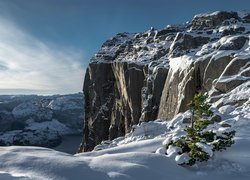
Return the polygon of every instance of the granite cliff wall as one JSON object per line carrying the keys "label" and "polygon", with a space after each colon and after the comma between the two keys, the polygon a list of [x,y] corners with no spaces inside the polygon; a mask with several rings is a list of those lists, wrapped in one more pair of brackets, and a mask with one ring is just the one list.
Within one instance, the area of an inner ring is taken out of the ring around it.
{"label": "granite cliff wall", "polygon": [[[209,92],[210,100],[220,107],[224,102],[219,100],[235,89],[240,87],[243,83],[249,83],[250,71],[249,35],[250,15],[246,13],[226,12],[215,12],[210,14],[203,14],[195,16],[191,23],[181,25],[169,26],[160,30],[151,29],[142,33],[120,33],[104,43],[100,51],[92,58],[87,70],[84,81],[85,106],[84,136],[80,151],[90,151],[99,143],[103,140],[112,139],[126,134],[131,131],[133,125],[146,121],[154,120],[158,118],[166,120],[173,118],[176,114],[187,110],[186,104],[191,100],[196,92]],[[247,100],[239,99],[235,103],[244,102]]]}

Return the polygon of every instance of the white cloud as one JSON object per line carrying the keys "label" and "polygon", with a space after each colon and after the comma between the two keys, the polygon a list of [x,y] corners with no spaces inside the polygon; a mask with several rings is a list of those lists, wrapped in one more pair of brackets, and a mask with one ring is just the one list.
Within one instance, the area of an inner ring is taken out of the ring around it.
{"label": "white cloud", "polygon": [[53,93],[72,93],[81,91],[84,71],[80,63],[83,59],[82,53],[76,50],[61,48],[56,48],[46,44],[36,38],[31,36],[13,23],[4,19],[0,18],[0,89],[31,89],[36,91],[41,90]]}

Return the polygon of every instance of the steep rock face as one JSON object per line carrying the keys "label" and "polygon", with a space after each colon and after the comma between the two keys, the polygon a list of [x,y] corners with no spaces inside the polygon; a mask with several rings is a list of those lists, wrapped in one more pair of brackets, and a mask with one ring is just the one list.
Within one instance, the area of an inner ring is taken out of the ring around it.
{"label": "steep rock face", "polygon": [[[116,131],[115,128],[119,127],[125,129],[120,133],[125,133],[131,130],[131,124],[137,124],[141,115],[141,90],[143,86],[144,75],[143,70],[143,66],[138,65],[133,63],[119,62],[114,62],[112,66],[116,81],[116,97],[114,107],[114,111],[113,115],[114,119],[111,120],[111,127],[110,131]],[[124,127],[119,126],[121,122],[122,123]]]}
{"label": "steep rock face", "polygon": [[94,63],[90,64],[86,72],[84,84],[85,104],[85,113],[86,111],[85,118],[86,119],[84,126],[84,146],[86,151],[90,149],[98,142],[99,142],[103,139],[108,139],[108,131],[110,124],[110,119],[111,113],[110,109],[112,109],[114,98],[114,75],[112,70],[111,63]]}
{"label": "steep rock face", "polygon": [[192,22],[182,25],[169,26],[160,30],[151,29],[145,32],[132,34],[126,33],[120,33],[111,39],[104,43],[100,51],[92,58],[86,74],[83,91],[84,91],[86,100],[86,111],[84,137],[80,151],[88,151],[93,149],[95,145],[99,143],[103,140],[112,139],[127,133],[132,129],[134,124],[159,118],[166,120],[173,118],[176,114],[187,110],[187,104],[193,97],[196,92],[209,92],[210,100],[215,103],[218,107],[228,104],[237,104],[237,102],[243,103],[248,96],[239,98],[234,101],[222,101],[223,97],[226,97],[238,88],[243,89],[248,87],[250,67],[249,38],[250,26],[248,13],[226,12],[216,12],[208,14],[202,14],[195,16]]}

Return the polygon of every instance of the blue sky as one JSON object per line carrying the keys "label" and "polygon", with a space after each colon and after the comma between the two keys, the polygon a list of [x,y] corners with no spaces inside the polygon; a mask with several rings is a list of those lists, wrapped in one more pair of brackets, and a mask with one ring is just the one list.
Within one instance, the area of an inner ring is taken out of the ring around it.
{"label": "blue sky", "polygon": [[250,5],[250,1],[242,0],[211,0],[207,1],[199,0],[0,0],[0,94],[23,93],[40,93],[38,94],[71,93],[81,91],[85,70],[90,58],[100,47],[103,42],[114,35],[119,32],[134,32],[145,31],[151,27],[162,28],[169,24],[185,23],[186,21],[190,21],[195,14],[220,10],[246,10]]}

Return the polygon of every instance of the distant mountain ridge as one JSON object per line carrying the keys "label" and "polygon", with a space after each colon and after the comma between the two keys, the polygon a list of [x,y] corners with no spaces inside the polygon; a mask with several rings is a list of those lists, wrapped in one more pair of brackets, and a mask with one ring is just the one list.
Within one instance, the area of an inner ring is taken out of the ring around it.
{"label": "distant mountain ridge", "polygon": [[53,147],[60,144],[62,136],[69,134],[79,134],[82,130],[82,123],[84,116],[83,107],[84,105],[83,96],[82,92],[77,94],[45,96],[31,95],[0,95],[0,145],[33,145],[47,147]]}
{"label": "distant mountain ridge", "polygon": [[[249,42],[250,30],[250,13],[246,12],[232,12],[219,11],[211,13],[207,13],[194,16],[191,22],[180,25],[170,25],[165,28],[159,30],[152,28],[150,30],[140,33],[120,33],[105,42],[100,49],[91,60],[86,72],[83,89],[85,96],[85,115],[84,135],[82,145],[82,151],[90,151],[103,140],[112,139],[130,132],[133,126],[141,121],[149,121],[157,119],[168,120],[172,118],[180,112],[185,112],[187,109],[187,104],[192,98],[196,92],[208,92],[210,101],[217,107],[228,106],[240,107],[244,104],[249,103],[250,95],[250,46]],[[216,114],[213,120],[220,121],[220,117]]]}

